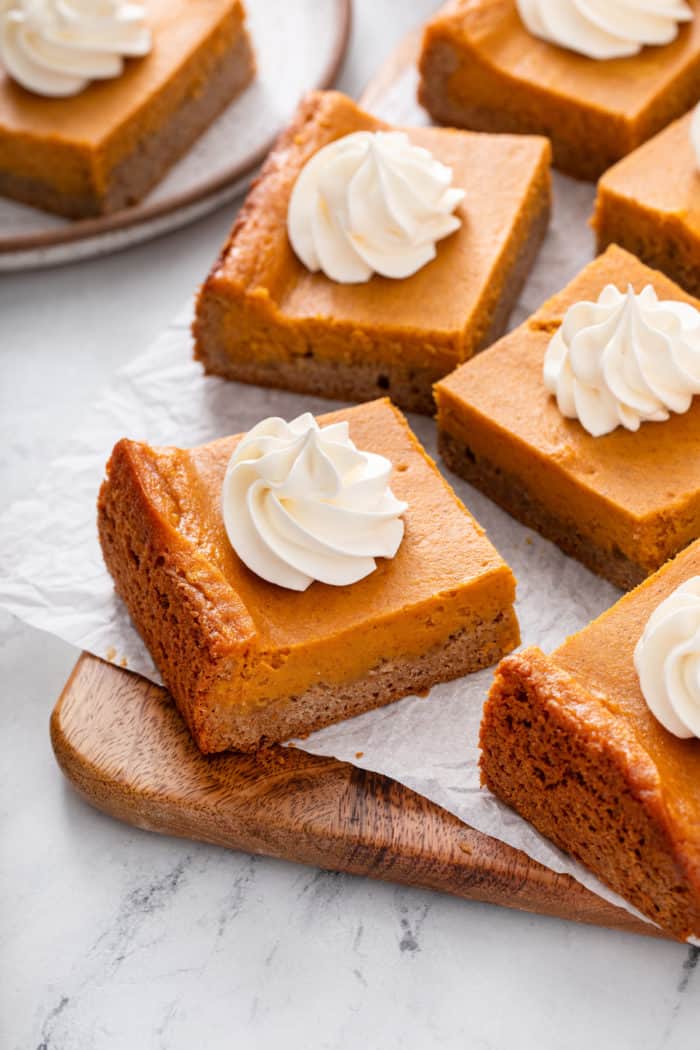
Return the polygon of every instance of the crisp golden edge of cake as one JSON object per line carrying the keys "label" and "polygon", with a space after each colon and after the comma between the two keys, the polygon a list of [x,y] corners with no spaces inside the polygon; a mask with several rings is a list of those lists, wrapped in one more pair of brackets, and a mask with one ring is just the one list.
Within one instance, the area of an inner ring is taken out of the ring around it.
{"label": "crisp golden edge of cake", "polygon": [[[516,583],[509,568],[494,550],[498,562],[491,572],[504,596],[492,619],[483,618],[483,609],[474,608],[460,629],[429,647],[400,661],[370,668],[355,681],[337,684],[319,682],[302,695],[278,698],[253,708],[246,700],[245,680],[255,669],[258,651],[256,625],[238,594],[219,570],[178,531],[179,510],[153,458],[154,451],[149,446],[123,439],[115,445],[98,498],[98,532],[105,562],[137,628],[201,751],[209,753],[229,749],[253,751],[264,745],[311,732],[330,724],[493,664],[519,644],[519,628],[513,605]],[[473,520],[407,427],[412,442],[464,512]],[[386,403],[398,417],[398,409]]]}
{"label": "crisp golden edge of cake", "polygon": [[664,929],[681,939],[700,935],[700,840],[688,840],[687,831],[672,818],[664,798],[664,788],[657,766],[629,726],[613,714],[605,700],[534,647],[506,657],[499,666],[484,711],[480,733],[482,783],[562,849],[581,861],[610,887]]}

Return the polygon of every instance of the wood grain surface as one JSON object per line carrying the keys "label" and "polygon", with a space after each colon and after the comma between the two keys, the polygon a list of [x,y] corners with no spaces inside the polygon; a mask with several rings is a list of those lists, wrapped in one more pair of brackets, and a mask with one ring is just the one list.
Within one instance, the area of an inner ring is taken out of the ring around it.
{"label": "wood grain surface", "polygon": [[295,749],[271,748],[253,757],[231,753],[204,757],[196,748],[168,694],[140,677],[84,653],[80,658],[52,714],[51,733],[55,755],[66,777],[88,802],[116,818],[145,829],[359,875],[444,891],[465,898],[653,936],[658,931],[588,892],[568,876],[557,875],[513,849],[469,827],[429,801],[389,779],[334,760],[312,756]]}

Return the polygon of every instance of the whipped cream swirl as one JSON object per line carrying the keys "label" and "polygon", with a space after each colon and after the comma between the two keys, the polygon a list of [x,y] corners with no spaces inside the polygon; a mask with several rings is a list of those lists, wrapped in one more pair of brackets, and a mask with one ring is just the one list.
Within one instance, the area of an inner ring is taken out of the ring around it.
{"label": "whipped cream swirl", "polygon": [[231,545],[247,567],[267,581],[302,592],[315,580],[338,586],[353,584],[374,571],[377,557],[394,558],[404,535],[402,516],[408,505],[396,499],[388,486],[393,465],[383,456],[358,450],[350,438],[347,421],[320,428],[311,414],[305,413],[289,423],[275,416],[261,421],[242,439],[230,459],[223,486],[223,519]]}
{"label": "whipped cream swirl", "polygon": [[388,278],[405,278],[415,273],[436,256],[436,242],[458,230],[462,221],[452,213],[464,197],[464,191],[452,187],[453,170],[435,159],[429,151],[411,143],[406,133],[357,131],[321,148],[304,166],[293,188],[288,211],[288,234],[295,253],[311,272],[320,270],[337,283],[363,283],[375,273]]}
{"label": "whipped cream swirl", "polygon": [[582,301],[569,308],[562,324],[548,345],[544,361],[544,384],[556,396],[559,409],[565,417],[579,420],[584,428],[595,437],[609,433],[620,426],[635,432],[643,421],[667,421],[671,412],[684,413],[689,409],[693,395],[700,393],[700,312],[689,304],[677,301],[660,301],[650,284],[637,296],[630,285],[625,295],[609,284],[595,302]]}
{"label": "whipped cream swirl", "polygon": [[646,45],[665,45],[674,40],[678,33],[679,24],[691,21],[694,16],[691,7],[682,0],[517,0],[519,13],[528,31],[535,36],[593,59],[609,59],[635,55]]}
{"label": "whipped cream swirl", "polygon": [[690,126],[690,137],[692,146],[695,154],[697,167],[700,171],[700,104],[698,104],[695,109],[692,116]]}
{"label": "whipped cream swirl", "polygon": [[700,737],[700,576],[695,576],[681,585],[657,607],[650,617],[634,650],[634,663],[638,674],[643,695],[652,713],[668,731],[680,738]]}
{"label": "whipped cream swirl", "polygon": [[0,60],[11,77],[30,92],[49,97],[68,97],[79,93],[93,80],[118,77],[123,71],[123,57],[141,57],[151,50],[151,34],[144,22],[145,9],[142,5],[114,0],[0,0]]}

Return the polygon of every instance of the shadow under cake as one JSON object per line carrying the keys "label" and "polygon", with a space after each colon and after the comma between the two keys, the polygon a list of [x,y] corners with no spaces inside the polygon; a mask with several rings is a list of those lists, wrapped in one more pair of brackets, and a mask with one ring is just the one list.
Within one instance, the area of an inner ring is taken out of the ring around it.
{"label": "shadow under cake", "polygon": [[463,226],[437,245],[437,257],[412,276],[399,280],[374,275],[366,284],[341,284],[308,270],[295,256],[287,236],[287,211],[293,185],[305,164],[321,147],[352,132],[389,128],[337,92],[311,93],[271,153],[199,295],[194,326],[197,356],[207,371],[230,379],[344,400],[365,401],[387,394],[404,409],[433,414],[432,384],[501,334],[540,246],[548,222],[550,202],[549,146],[544,138],[482,135],[428,128],[406,129],[410,139],[454,170],[454,185],[465,190],[465,199],[457,211]]}
{"label": "shadow under cake", "polygon": [[524,27],[514,0],[451,0],[425,28],[421,53],[419,99],[437,122],[476,130],[548,135],[552,143],[555,166],[574,177],[595,180],[610,166],[691,107],[700,97],[700,17],[681,27],[675,41],[664,46],[644,47],[638,55],[598,61],[536,38]]}
{"label": "shadow under cake", "polygon": [[674,737],[654,718],[643,697],[633,660],[634,648],[652,611],[682,583],[700,573],[700,542],[695,543],[549,656],[531,647],[502,661],[485,708],[481,729],[482,783],[561,848],[574,855],[608,885],[655,922],[681,939],[700,932],[700,740]]}
{"label": "shadow under cake", "polygon": [[592,224],[597,236],[598,249],[602,251],[611,243],[616,243],[632,252],[649,265],[660,269],[692,294],[700,297],[700,164],[691,143],[690,128],[692,113],[688,113],[607,171],[600,180]]}
{"label": "shadow under cake", "polygon": [[0,194],[75,219],[118,211],[138,202],[253,77],[256,63],[246,28],[244,7],[240,0],[209,0],[205,3],[193,3],[189,0],[150,0],[147,11],[154,44],[149,55],[127,60],[121,77],[92,83],[78,95],[68,98],[44,98],[26,91],[0,70]]}
{"label": "shadow under cake", "polygon": [[513,574],[418,443],[401,414],[386,399],[320,417],[321,425],[347,419],[352,440],[361,449],[386,456],[393,464],[392,491],[407,504],[404,539],[394,559],[380,559],[376,571],[351,586],[331,586],[315,582],[304,592],[289,591],[257,577],[241,562],[228,541],[221,509],[221,490],[226,467],[239,438],[229,437],[195,449],[153,448],[126,439],[116,444],[98,504],[99,531],[104,557],[115,583],[201,751],[212,753],[230,748],[247,751],[312,731],[494,663],[518,644],[519,630],[513,607],[515,584]]}
{"label": "shadow under cake", "polygon": [[544,352],[570,306],[582,300],[595,300],[610,282],[623,292],[631,284],[637,293],[650,283],[662,299],[674,299],[700,306],[669,279],[613,245],[517,329],[437,385],[439,448],[447,465],[523,523],[535,529],[592,570],[625,590],[637,584],[700,534],[700,398],[695,397],[688,412],[672,415],[665,423],[644,422],[636,433],[620,428],[602,437],[592,437],[577,420],[564,418],[543,382]]}

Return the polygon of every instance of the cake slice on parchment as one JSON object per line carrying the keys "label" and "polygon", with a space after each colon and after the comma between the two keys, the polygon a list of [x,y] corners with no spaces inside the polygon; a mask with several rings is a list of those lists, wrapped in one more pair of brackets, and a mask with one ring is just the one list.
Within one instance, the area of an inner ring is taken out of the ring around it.
{"label": "cake slice on parchment", "polygon": [[[264,421],[263,436],[228,437],[194,449],[156,448],[123,439],[114,449],[99,498],[99,532],[106,563],[138,629],[201,750],[210,753],[230,748],[245,751],[303,734],[492,664],[518,644],[519,634],[514,608],[515,579],[505,563],[422,449],[399,411],[385,399],[318,418],[321,435],[327,427],[336,446],[325,450],[346,464],[349,482],[357,482],[354,450],[337,446],[346,426],[350,442],[370,458],[370,473],[349,498],[314,500],[313,487],[327,483],[328,455],[308,461],[303,428],[313,429],[312,416],[285,425],[281,420]],[[246,449],[236,458],[244,440],[269,449],[265,478],[294,467],[294,479],[305,478],[301,490],[270,501],[270,487]],[[392,530],[374,552],[389,554],[367,564],[365,539],[372,531],[375,511]],[[221,502],[230,462],[237,466],[239,482],[250,470],[255,485],[251,517],[249,496],[234,485]],[[376,463],[390,471],[391,491],[385,502],[372,503]],[[282,438],[291,428],[302,449],[298,462]],[[356,501],[368,495],[370,509],[358,525]],[[251,525],[253,519],[269,530],[264,544]],[[402,527],[390,525],[398,509],[392,499],[400,502]],[[358,555],[359,571],[350,562]]]}
{"label": "cake slice on parchment", "polygon": [[603,881],[660,926],[680,938],[700,937],[700,738],[700,680],[700,544],[699,540],[549,656],[531,647],[502,660],[484,711],[481,729],[482,783],[556,844],[579,859]]}

